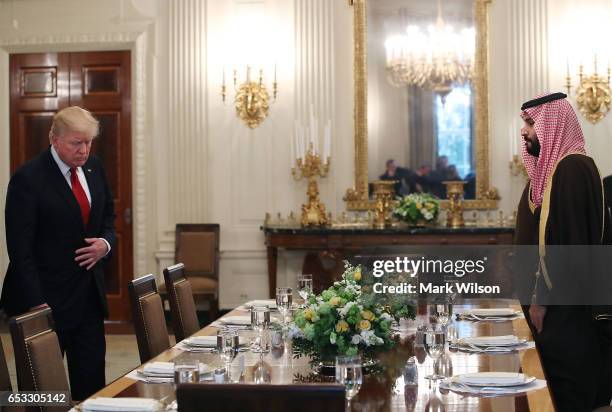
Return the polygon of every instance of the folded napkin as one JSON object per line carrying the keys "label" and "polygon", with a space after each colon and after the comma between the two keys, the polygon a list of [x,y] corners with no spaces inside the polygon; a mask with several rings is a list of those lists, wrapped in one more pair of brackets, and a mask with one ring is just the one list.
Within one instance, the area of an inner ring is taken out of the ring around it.
{"label": "folded napkin", "polygon": [[[162,376],[167,377],[174,377],[174,372],[175,364],[172,362],[150,362],[144,366],[143,371],[143,375],[148,376],[154,376],[158,377]],[[200,362],[199,365],[199,371],[202,375],[202,373],[206,373],[209,369],[208,365]]]}
{"label": "folded napkin", "polygon": [[251,324],[251,317],[249,316],[226,316],[219,319],[219,322],[226,325],[231,325],[250,326]]}
{"label": "folded napkin", "polygon": [[486,316],[513,316],[517,313],[514,309],[510,308],[477,308],[469,310],[466,314],[469,315],[473,315],[481,317]]}
{"label": "folded napkin", "polygon": [[269,299],[271,300],[253,300],[246,303],[245,304],[246,307],[261,306],[267,306],[270,308],[277,308],[277,305],[275,300]]}
{"label": "folded napkin", "polygon": [[[213,336],[193,336],[188,338],[184,341],[187,346],[195,346],[211,348],[217,348],[217,335]],[[247,342],[245,337],[239,335],[239,345],[243,345]]]}
{"label": "folded napkin", "polygon": [[115,411],[144,412],[164,410],[162,403],[157,400],[148,398],[112,398],[100,397],[98,398],[85,400],[81,405],[81,411],[107,411],[111,412]]}
{"label": "folded napkin", "polygon": [[528,382],[526,377],[523,373],[505,372],[481,372],[477,373],[472,373],[464,374],[453,377],[453,381],[468,385],[476,385],[480,386],[487,385],[511,386],[516,385],[520,385]]}
{"label": "folded napkin", "polygon": [[142,372],[146,375],[167,375],[174,376],[174,362],[150,362],[145,365]]}
{"label": "folded napkin", "polygon": [[502,336],[481,336],[466,337],[458,340],[457,342],[460,344],[470,344],[478,346],[500,346],[515,345],[520,343],[518,337],[511,335],[504,335]]}

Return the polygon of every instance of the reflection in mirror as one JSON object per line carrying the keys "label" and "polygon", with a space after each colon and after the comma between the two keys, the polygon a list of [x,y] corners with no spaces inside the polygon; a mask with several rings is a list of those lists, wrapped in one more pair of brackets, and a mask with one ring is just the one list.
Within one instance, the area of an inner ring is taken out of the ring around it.
{"label": "reflection in mirror", "polygon": [[368,180],[397,180],[395,187],[398,196],[414,192],[427,192],[446,199],[446,187],[442,182],[448,180],[466,180],[465,199],[474,199],[476,194],[475,124],[473,115],[474,95],[471,81],[474,67],[475,39],[473,0],[377,0],[368,2],[367,12],[368,162]]}

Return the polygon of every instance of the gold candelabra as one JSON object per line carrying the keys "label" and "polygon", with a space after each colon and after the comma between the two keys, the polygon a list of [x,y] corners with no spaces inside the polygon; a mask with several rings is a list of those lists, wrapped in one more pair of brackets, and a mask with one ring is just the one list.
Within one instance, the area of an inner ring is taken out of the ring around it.
{"label": "gold candelabra", "polygon": [[[269,103],[270,97],[263,80],[263,72],[260,68],[258,78],[255,82],[251,80],[251,67],[247,65],[246,72],[246,80],[238,86],[237,71],[233,69],[233,83],[236,95],[234,101],[237,116],[251,129],[258,127],[265,119],[268,115],[269,111]],[[276,65],[274,71],[274,80],[272,86],[272,92],[274,101],[276,101],[278,86],[276,76]],[[221,90],[222,99],[224,103],[227,95],[224,69]]]}
{"label": "gold candelabra", "polygon": [[446,226],[453,228],[460,228],[465,226],[465,223],[463,215],[463,205],[464,187],[465,181],[446,181],[441,182],[447,186],[447,198],[449,199],[449,203],[447,213],[447,221]]}
{"label": "gold candelabra", "polygon": [[390,212],[392,208],[391,202],[393,198],[394,190],[394,185],[398,182],[394,180],[386,181],[379,180],[372,182],[375,199],[374,208],[374,228],[383,229],[386,227],[391,226],[391,219]]}
{"label": "gold candelabra", "polygon": [[[597,55],[594,58],[594,73],[588,76],[584,74],[583,64],[579,65],[579,83],[576,89],[576,99],[579,110],[586,119],[594,124],[598,122],[606,116],[610,109],[612,91],[610,87],[611,70],[609,64],[607,70],[607,76],[599,76],[597,66]],[[569,66],[569,61],[567,65],[566,86],[569,96],[572,87]]]}
{"label": "gold candelabra", "polygon": [[308,186],[307,191],[308,203],[302,205],[301,225],[305,227],[308,226],[324,226],[329,223],[324,204],[320,202],[317,180],[318,177],[326,177],[329,171],[330,163],[330,158],[329,156],[322,160],[322,156],[316,151],[312,142],[309,142],[304,158],[300,157],[296,158],[296,165],[292,169],[292,175],[296,181],[300,180],[304,178],[308,179]]}

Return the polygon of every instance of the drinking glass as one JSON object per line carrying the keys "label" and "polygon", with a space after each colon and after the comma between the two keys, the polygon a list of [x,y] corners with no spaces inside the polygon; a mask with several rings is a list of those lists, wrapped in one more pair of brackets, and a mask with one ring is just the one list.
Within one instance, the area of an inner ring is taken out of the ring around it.
{"label": "drinking glass", "polygon": [[180,361],[175,362],[174,367],[174,381],[176,384],[183,383],[195,383],[199,382],[199,370],[199,361],[196,359],[190,359],[186,360]]}
{"label": "drinking glass", "polygon": [[285,324],[287,316],[290,312],[292,305],[292,288],[286,287],[278,287],[276,290],[276,301],[277,307],[282,317],[282,323]]}
{"label": "drinking glass", "polygon": [[336,378],[336,382],[345,386],[346,390],[346,398],[349,402],[360,390],[363,380],[362,364],[360,356],[337,356],[335,370]]}
{"label": "drinking glass", "polygon": [[251,352],[260,353],[268,352],[268,343],[265,337],[264,332],[268,330],[270,322],[270,309],[266,306],[253,306],[251,309],[251,326],[257,335],[255,340],[251,343]]}
{"label": "drinking glass", "polygon": [[238,336],[236,331],[231,329],[224,328],[219,330],[217,334],[217,348],[222,360],[227,364],[231,363],[237,353],[238,347]]}
{"label": "drinking glass", "polygon": [[439,324],[446,326],[450,322],[452,315],[452,304],[448,302],[442,302],[431,305],[431,312],[434,317]]}
{"label": "drinking glass", "polygon": [[[445,350],[446,338],[446,334],[444,328],[439,325],[433,324],[425,332],[425,349],[427,353],[433,360],[435,365],[437,360],[441,357]],[[434,373],[425,377],[426,379],[435,380],[443,378],[444,377],[435,373],[435,366],[434,369]]]}
{"label": "drinking glass", "polygon": [[299,296],[303,299],[305,305],[308,298],[313,292],[313,279],[311,274],[299,274],[297,280],[298,292]]}

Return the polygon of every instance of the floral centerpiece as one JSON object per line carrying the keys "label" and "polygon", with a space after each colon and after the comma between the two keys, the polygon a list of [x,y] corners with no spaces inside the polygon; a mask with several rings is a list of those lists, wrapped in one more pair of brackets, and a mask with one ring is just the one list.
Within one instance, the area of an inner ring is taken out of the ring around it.
{"label": "floral centerpiece", "polygon": [[438,216],[440,208],[440,202],[438,198],[428,193],[412,193],[399,199],[399,202],[397,206],[393,211],[393,215],[403,221],[410,225],[429,224],[435,222]]}
{"label": "floral centerpiece", "polygon": [[372,359],[377,352],[390,349],[393,345],[390,328],[394,316],[371,296],[362,293],[361,284],[362,268],[345,262],[345,270],[341,279],[319,295],[312,295],[307,299],[306,306],[295,314],[293,322],[290,326],[289,334],[292,339],[295,356],[309,355],[313,363],[330,362],[338,355],[355,355],[360,354],[367,359]]}

